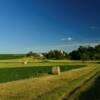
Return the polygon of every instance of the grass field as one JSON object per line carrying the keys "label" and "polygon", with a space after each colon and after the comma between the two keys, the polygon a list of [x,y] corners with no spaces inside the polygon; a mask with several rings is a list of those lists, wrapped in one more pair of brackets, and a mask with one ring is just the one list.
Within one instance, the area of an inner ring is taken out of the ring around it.
{"label": "grass field", "polygon": [[[58,60],[41,61],[43,60],[36,61],[32,61],[25,65],[21,62],[23,60],[19,59],[15,59],[17,60],[4,60],[0,61],[0,100],[76,100],[81,100],[81,99],[84,92],[86,96],[88,90],[91,90],[91,87],[93,87],[93,85],[89,85],[95,82],[93,81],[99,77],[99,75],[98,74],[100,70],[100,66],[98,62],[87,62],[83,63],[80,61],[74,62],[76,61]],[[60,66],[61,70],[61,75],[53,75],[51,74],[51,70],[53,66]],[[87,99],[85,98],[85,100],[89,100]]]}
{"label": "grass field", "polygon": [[[99,89],[100,85],[100,73],[97,78],[96,76],[96,78],[91,81],[93,82],[89,82],[83,89],[82,88],[80,94],[78,95],[77,100],[81,100],[79,99],[84,100],[99,100],[100,98],[100,87]],[[91,83],[92,83],[92,84],[91,85]]]}
{"label": "grass field", "polygon": [[[52,66],[26,66],[28,67],[23,67],[9,68],[4,67],[6,68],[0,68],[0,84],[2,82],[6,82],[16,80],[29,78],[34,77],[32,78],[37,77],[39,77],[45,75],[51,74]],[[84,65],[62,65],[61,67],[60,65],[61,71],[62,72],[69,70],[78,68],[86,66]]]}

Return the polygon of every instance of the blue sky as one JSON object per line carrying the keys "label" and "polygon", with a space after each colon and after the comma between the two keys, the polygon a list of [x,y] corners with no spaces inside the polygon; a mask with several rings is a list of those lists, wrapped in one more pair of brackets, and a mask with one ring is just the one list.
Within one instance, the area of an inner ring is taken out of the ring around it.
{"label": "blue sky", "polygon": [[43,52],[47,51],[51,49],[58,49],[68,51],[75,49],[80,45],[95,45],[100,43],[100,0],[0,0],[0,53],[22,53],[30,51],[39,52]]}

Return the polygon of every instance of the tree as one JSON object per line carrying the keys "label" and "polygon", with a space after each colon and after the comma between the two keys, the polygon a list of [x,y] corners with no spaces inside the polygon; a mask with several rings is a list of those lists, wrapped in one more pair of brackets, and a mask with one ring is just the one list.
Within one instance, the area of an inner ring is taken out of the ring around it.
{"label": "tree", "polygon": [[77,51],[80,51],[78,52],[82,53],[86,52],[88,48],[83,46],[80,46]]}
{"label": "tree", "polygon": [[69,54],[72,60],[84,60],[82,61],[89,60],[100,60],[100,45],[98,45],[94,47],[88,46],[87,47],[81,46],[75,51],[76,50],[73,51]]}
{"label": "tree", "polygon": [[96,53],[100,53],[100,45],[96,45],[95,48]]}
{"label": "tree", "polygon": [[84,63],[84,61],[89,60],[89,55],[85,53],[84,52],[81,56],[81,59]]}
{"label": "tree", "polygon": [[47,53],[42,54],[48,59],[66,59],[68,55],[66,52],[58,50],[52,50]]}
{"label": "tree", "polygon": [[31,51],[27,53],[26,56],[27,57],[31,57],[33,55],[32,51]]}
{"label": "tree", "polygon": [[69,54],[71,59],[74,60],[80,60],[81,59],[81,55],[79,51],[73,51]]}

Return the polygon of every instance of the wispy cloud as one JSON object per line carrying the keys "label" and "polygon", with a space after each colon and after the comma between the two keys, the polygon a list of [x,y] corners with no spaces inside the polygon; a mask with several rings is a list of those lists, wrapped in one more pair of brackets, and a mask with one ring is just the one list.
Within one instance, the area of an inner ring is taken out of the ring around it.
{"label": "wispy cloud", "polygon": [[89,26],[89,29],[100,29],[100,26]]}
{"label": "wispy cloud", "polygon": [[[75,50],[80,46],[90,46],[94,47],[96,45],[100,44],[100,43],[91,43],[93,42],[89,43],[88,42],[86,43],[75,43],[67,44],[63,44],[52,46],[51,47],[51,48],[56,49],[64,50],[68,52],[72,52],[70,51]],[[49,48],[50,48],[50,47],[49,46]]]}
{"label": "wispy cloud", "polygon": [[100,43],[74,43],[72,44],[66,44],[61,46],[94,46]]}
{"label": "wispy cloud", "polygon": [[71,41],[72,39],[72,37],[67,37],[69,38],[61,38],[62,41]]}
{"label": "wispy cloud", "polygon": [[71,51],[76,49],[80,46],[94,46],[100,44],[100,42],[93,42],[95,43],[91,42],[83,42],[77,43],[79,42],[73,42],[73,43],[59,44],[54,44],[46,45],[36,46],[38,47],[34,49],[34,52],[46,52],[54,49],[63,50],[68,51],[66,52],[71,52]]}
{"label": "wispy cloud", "polygon": [[66,41],[66,38],[61,38],[61,41]]}

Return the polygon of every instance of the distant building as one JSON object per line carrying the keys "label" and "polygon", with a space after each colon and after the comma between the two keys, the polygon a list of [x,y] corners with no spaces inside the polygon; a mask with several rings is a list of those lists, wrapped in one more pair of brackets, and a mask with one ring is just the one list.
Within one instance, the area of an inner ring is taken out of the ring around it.
{"label": "distant building", "polygon": [[41,57],[45,57],[44,56],[42,53],[39,53],[40,58]]}
{"label": "distant building", "polygon": [[65,56],[65,52],[62,50],[60,50],[61,54],[64,56]]}

